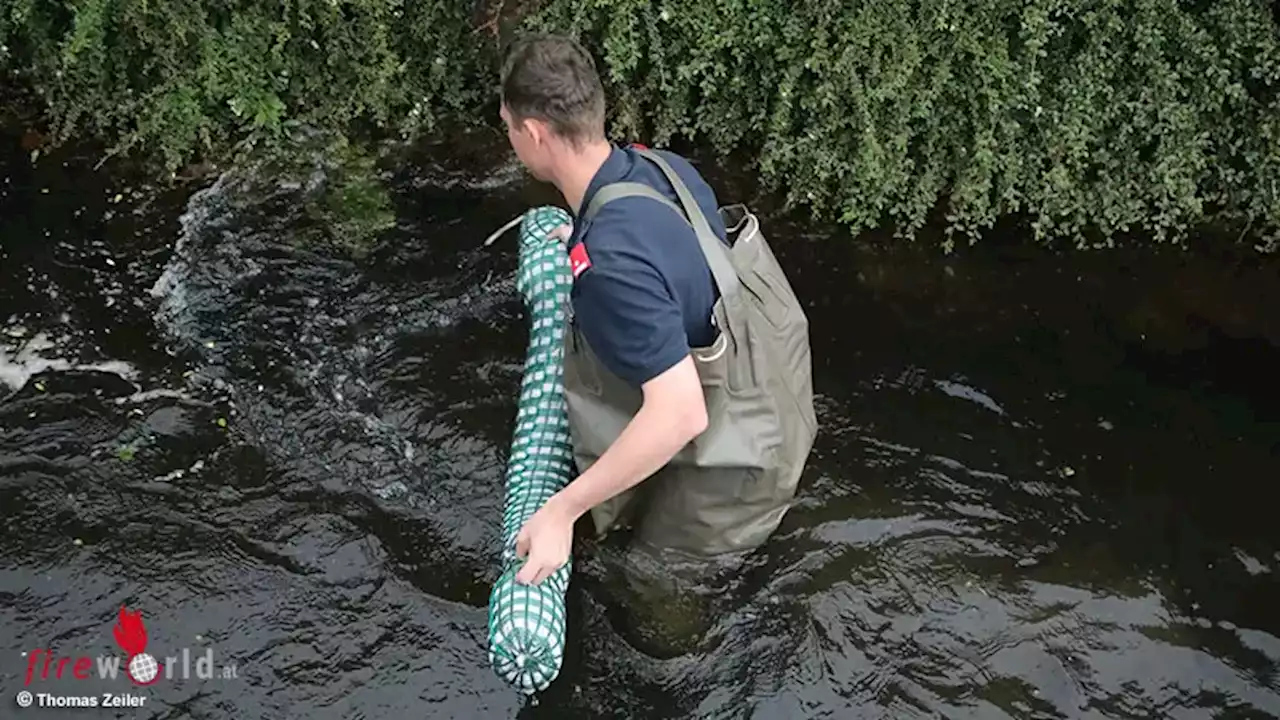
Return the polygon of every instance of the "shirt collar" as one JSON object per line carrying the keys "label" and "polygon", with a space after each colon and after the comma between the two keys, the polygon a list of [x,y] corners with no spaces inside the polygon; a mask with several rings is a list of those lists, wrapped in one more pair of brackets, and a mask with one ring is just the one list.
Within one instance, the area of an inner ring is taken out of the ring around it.
{"label": "shirt collar", "polygon": [[580,206],[574,216],[580,216],[585,210],[596,193],[606,185],[623,180],[629,171],[633,161],[626,151],[611,142],[611,152],[605,161],[593,176],[586,189]]}

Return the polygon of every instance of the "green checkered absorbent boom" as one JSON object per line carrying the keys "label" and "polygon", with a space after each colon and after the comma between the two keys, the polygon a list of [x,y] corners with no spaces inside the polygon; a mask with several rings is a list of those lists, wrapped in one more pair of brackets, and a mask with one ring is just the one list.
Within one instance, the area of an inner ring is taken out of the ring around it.
{"label": "green checkered absorbent boom", "polygon": [[521,392],[505,480],[505,503],[502,532],[502,573],[492,588],[489,604],[489,660],[497,674],[527,695],[546,689],[559,673],[564,653],[566,622],[565,596],[572,564],[568,563],[537,585],[521,585],[514,577],[524,561],[515,555],[515,538],[526,521],[572,478],[573,460],[563,382],[564,335],[567,325],[572,276],[564,242],[550,235],[555,228],[572,222],[570,216],[560,208],[544,206],[529,210],[520,218],[518,287],[528,311],[529,333]]}

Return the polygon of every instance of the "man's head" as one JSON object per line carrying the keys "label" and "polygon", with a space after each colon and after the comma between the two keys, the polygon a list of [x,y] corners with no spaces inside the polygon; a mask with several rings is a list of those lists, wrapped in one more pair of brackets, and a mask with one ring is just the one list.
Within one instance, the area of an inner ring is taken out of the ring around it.
{"label": "man's head", "polygon": [[538,34],[515,39],[508,48],[501,74],[501,112],[512,146],[522,163],[540,180],[552,180],[557,166],[563,162],[566,155],[572,155],[595,143],[604,142],[605,99],[602,85],[591,56],[579,43],[568,37]]}

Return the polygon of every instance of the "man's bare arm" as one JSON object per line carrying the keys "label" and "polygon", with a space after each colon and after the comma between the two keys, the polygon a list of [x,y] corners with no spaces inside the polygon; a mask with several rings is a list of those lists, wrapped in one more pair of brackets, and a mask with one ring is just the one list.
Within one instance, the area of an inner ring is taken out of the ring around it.
{"label": "man's bare arm", "polygon": [[705,400],[692,356],[686,356],[683,360],[644,384],[642,406],[618,438],[596,462],[552,499],[562,503],[575,520],[597,505],[634,486],[660,469],[689,442],[704,431],[708,422]]}

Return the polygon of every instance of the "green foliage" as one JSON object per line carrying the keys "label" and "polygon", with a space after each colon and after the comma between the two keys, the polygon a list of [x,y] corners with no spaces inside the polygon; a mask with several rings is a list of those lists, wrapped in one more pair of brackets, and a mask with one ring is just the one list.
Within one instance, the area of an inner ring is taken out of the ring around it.
{"label": "green foliage", "polygon": [[[1039,239],[1072,238],[1082,245],[1105,244],[1124,232],[1170,241],[1203,222],[1227,220],[1273,238],[1280,232],[1280,30],[1265,0],[881,0],[874,2],[751,0],[542,0],[522,25],[576,34],[599,54],[610,93],[613,133],[661,145],[677,135],[722,150],[750,150],[766,185],[857,231],[889,223],[908,236],[926,223],[941,197],[949,224],[948,246],[1011,213],[1028,216]],[[111,137],[158,152],[172,165],[242,140],[274,138],[285,118],[344,131],[369,125],[410,133],[434,130],[443,120],[491,124],[496,43],[474,30],[476,3],[384,0],[10,0],[0,14],[0,65],[21,71],[48,101],[59,138],[76,132]]]}
{"label": "green foliage", "polygon": [[1117,233],[1143,231],[1158,240],[1168,239],[1213,214],[1274,231],[1280,227],[1280,35],[1265,1],[1217,0],[1195,4],[1171,0],[883,0],[876,2],[733,0],[583,0],[549,4],[529,23],[544,29],[569,29],[597,47],[608,68],[618,134],[661,142],[677,134],[709,141],[723,152],[743,145],[757,150],[763,180],[859,231],[890,221],[905,235],[921,228],[942,195],[952,232],[971,237],[1006,213],[1029,214],[1038,238],[1095,236],[1107,245]]}
{"label": "green foliage", "polygon": [[21,71],[48,103],[56,140],[63,140],[77,133],[115,139],[123,149],[142,145],[175,167],[200,153],[221,154],[233,141],[269,139],[279,133],[285,118],[348,130],[357,122],[389,126],[409,119],[408,130],[429,130],[452,114],[465,114],[484,95],[489,72],[470,30],[470,10],[465,3],[386,0],[10,0],[0,15],[0,64]]}

